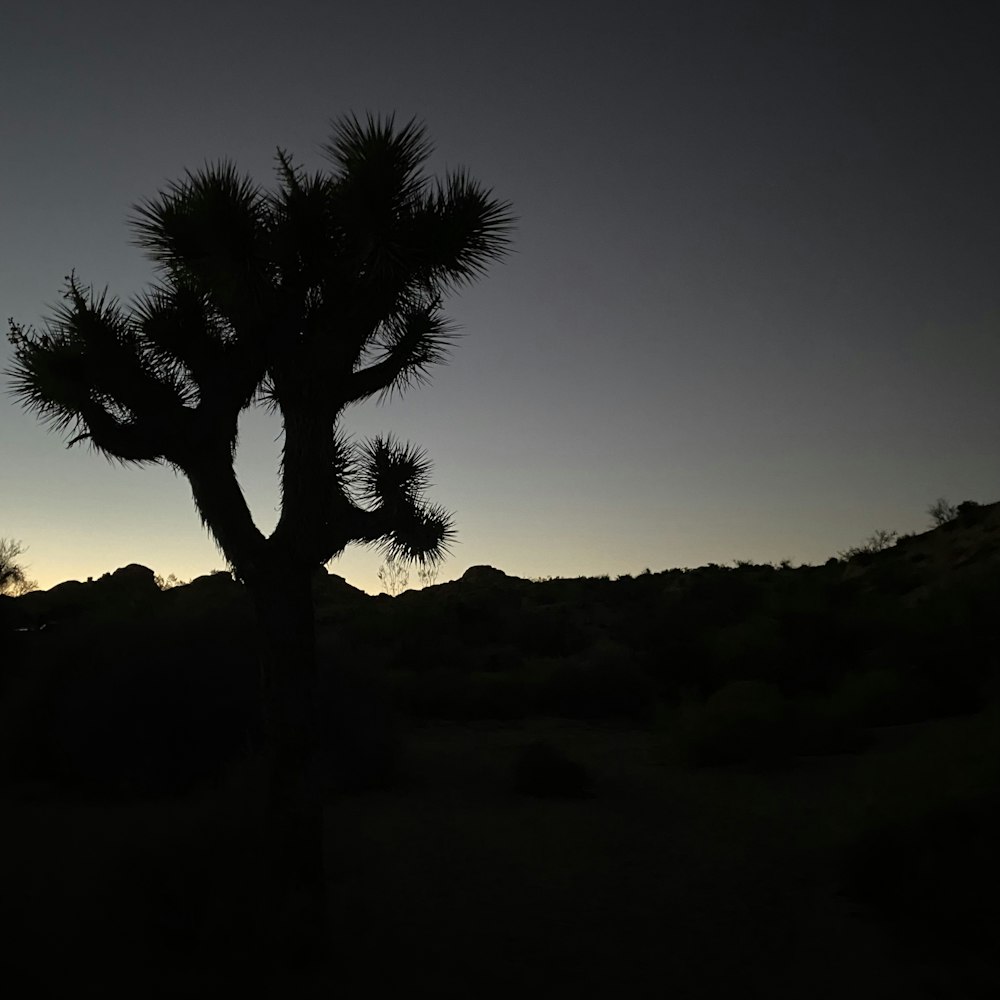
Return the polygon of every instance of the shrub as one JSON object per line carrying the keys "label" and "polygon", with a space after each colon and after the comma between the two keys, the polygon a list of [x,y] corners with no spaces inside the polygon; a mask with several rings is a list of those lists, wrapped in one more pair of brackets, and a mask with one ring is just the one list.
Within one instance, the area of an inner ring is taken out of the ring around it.
{"label": "shrub", "polygon": [[911,563],[899,562],[890,562],[880,567],[875,581],[876,585],[882,594],[897,596],[907,594],[921,586],[924,582],[924,578],[921,574]]}
{"label": "shrub", "polygon": [[760,614],[756,614],[721,628],[709,636],[706,645],[718,669],[718,676],[722,681],[737,680],[749,677],[760,678],[766,676],[776,680],[787,655],[781,623],[775,618]]}
{"label": "shrub", "polygon": [[861,544],[850,548],[839,553],[840,559],[849,560],[861,556],[869,558],[858,560],[864,565],[868,564],[872,555],[892,547],[898,539],[898,532],[894,530],[878,529]]}
{"label": "shrub", "polygon": [[25,551],[24,547],[20,542],[0,537],[0,595],[20,596],[37,589],[37,583],[28,579],[23,568],[18,562],[19,558]]}
{"label": "shrub", "polygon": [[469,657],[469,650],[457,637],[442,631],[439,625],[427,622],[420,627],[404,634],[396,641],[394,650],[389,657],[390,665],[395,669],[432,673],[440,669],[461,669],[467,664]]}
{"label": "shrub", "polygon": [[103,797],[132,799],[184,794],[213,779],[245,748],[248,734],[258,720],[255,678],[246,668],[246,653],[227,643],[189,645],[186,641],[162,639],[148,651],[123,640],[83,643],[72,661],[53,666],[45,689],[36,693],[39,726],[24,761],[40,771],[31,778],[56,782],[67,789]]}
{"label": "shrub", "polygon": [[920,817],[887,824],[868,832],[850,847],[843,858],[841,874],[844,894],[896,922],[899,927],[927,935],[928,939],[990,950],[1000,938],[1000,856],[995,849],[1000,832],[1000,793],[994,791],[975,798],[939,806]]}
{"label": "shrub", "polygon": [[804,756],[859,753],[870,746],[873,739],[859,725],[856,719],[825,698],[810,698],[795,704],[793,715],[794,721],[794,741],[795,753]]}
{"label": "shrub", "polygon": [[920,608],[920,618],[913,621],[911,627],[892,644],[891,651],[895,660],[906,665],[909,688],[918,696],[915,707],[923,713],[919,718],[937,718],[975,713],[985,705],[985,692],[996,663],[996,639],[981,631],[975,619],[969,616],[971,601],[962,600],[956,607],[930,602]]}
{"label": "shrub", "polygon": [[606,719],[620,717],[646,720],[652,716],[656,694],[655,683],[634,661],[634,657],[622,647],[608,645],[597,647],[581,657],[559,661],[538,683],[538,708],[541,713],[576,719]]}
{"label": "shrub", "polygon": [[973,524],[981,522],[985,517],[987,513],[978,502],[972,501],[964,501],[957,506],[957,515],[958,519],[967,524]]}
{"label": "shrub", "polygon": [[511,719],[522,718],[531,713],[532,701],[526,680],[520,675],[480,672],[469,675],[470,697],[470,718],[483,719]]}
{"label": "shrub", "polygon": [[489,673],[497,673],[514,671],[522,665],[524,657],[513,645],[496,645],[487,647],[479,651],[473,660],[477,668]]}
{"label": "shrub", "polygon": [[875,726],[900,724],[918,720],[921,716],[919,701],[913,688],[898,671],[886,668],[880,668],[859,673],[849,673],[830,697],[831,713],[856,726]]}
{"label": "shrub", "polygon": [[513,765],[515,791],[522,794],[543,797],[582,798],[593,794],[594,778],[585,766],[569,758],[561,751],[544,740],[531,743],[522,749]]}
{"label": "shrub", "polygon": [[794,752],[794,721],[786,703],[776,685],[758,680],[730,682],[714,694],[701,706],[689,711],[683,727],[682,741],[688,761],[697,766],[714,766],[741,763],[764,765],[775,763]]}
{"label": "shrub", "polygon": [[465,672],[443,668],[420,674],[396,671],[390,675],[395,703],[401,710],[418,718],[464,721],[488,719],[516,719],[532,714],[536,701],[535,687],[521,672],[497,673],[482,671]]}
{"label": "shrub", "polygon": [[462,719],[467,717],[469,698],[467,676],[458,670],[445,667],[437,667],[417,674],[395,670],[392,675],[396,703],[404,710],[420,718]]}
{"label": "shrub", "polygon": [[958,507],[948,502],[946,498],[941,497],[928,507],[927,512],[931,518],[934,526],[937,527],[955,520],[959,515]]}
{"label": "shrub", "polygon": [[543,606],[525,609],[516,621],[515,639],[520,649],[527,653],[544,656],[560,656],[569,655],[582,649],[586,642],[586,636],[572,609],[563,605]]}

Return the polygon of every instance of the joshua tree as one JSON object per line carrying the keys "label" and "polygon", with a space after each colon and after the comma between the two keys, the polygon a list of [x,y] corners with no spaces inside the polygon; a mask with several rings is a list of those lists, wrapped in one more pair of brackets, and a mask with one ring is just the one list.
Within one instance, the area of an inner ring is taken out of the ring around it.
{"label": "joshua tree", "polygon": [[[442,558],[453,532],[450,514],[424,500],[429,466],[422,451],[388,436],[352,445],[340,426],[348,406],[423,383],[431,367],[445,360],[453,334],[441,311],[445,294],[478,277],[506,251],[513,220],[509,207],[462,170],[431,181],[421,171],[432,149],[422,125],[370,117],[339,119],[323,151],[333,170],[308,173],[279,148],[276,190],[266,191],[226,161],[191,173],[134,209],[135,241],[158,266],[159,282],[127,308],[69,276],[62,305],[39,332],[11,321],[13,393],[44,421],[122,464],[166,463],[188,477],[197,512],[255,605],[260,631],[262,705],[270,764],[268,841],[280,891],[296,933],[321,926],[323,914],[322,812],[314,766],[318,721],[314,716],[316,661],[312,583],[316,571],[352,543],[380,545],[385,556],[426,566]],[[239,414],[256,403],[279,412],[283,427],[280,517],[269,537],[256,528],[233,469]]]}

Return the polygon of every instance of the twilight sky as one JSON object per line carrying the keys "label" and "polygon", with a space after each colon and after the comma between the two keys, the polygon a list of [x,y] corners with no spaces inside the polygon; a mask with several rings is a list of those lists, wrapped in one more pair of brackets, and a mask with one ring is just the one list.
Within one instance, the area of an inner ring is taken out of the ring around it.
{"label": "twilight sky", "polygon": [[[431,385],[393,403],[350,410],[347,426],[360,437],[390,430],[425,447],[435,464],[432,499],[455,511],[459,540],[441,581],[483,562],[520,576],[620,574],[741,559],[818,562],[881,529],[924,530],[932,500],[1000,500],[1000,144],[1000,41],[988,3],[720,2],[333,2],[64,2],[6,0],[0,22],[0,315],[37,325],[55,303],[69,270],[128,301],[153,275],[126,227],[131,206],[203,162],[225,157],[270,186],[276,145],[314,169],[332,117],[385,111],[425,121],[437,150],[430,169],[462,165],[512,204],[520,219],[511,258],[449,304],[465,335]],[[45,587],[137,562],[186,579],[225,565],[195,514],[186,481],[165,468],[123,469],[48,432],[9,398],[5,379],[0,396],[0,536],[24,541],[29,575]],[[242,421],[239,476],[262,529],[276,521],[279,422],[253,412]],[[377,552],[353,546],[329,568],[370,592],[379,590]]]}

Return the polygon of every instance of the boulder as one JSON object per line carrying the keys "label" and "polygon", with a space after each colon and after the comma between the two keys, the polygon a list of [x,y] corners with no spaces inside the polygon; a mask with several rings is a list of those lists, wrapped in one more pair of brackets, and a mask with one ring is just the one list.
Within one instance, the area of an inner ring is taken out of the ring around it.
{"label": "boulder", "polygon": [[503,571],[487,565],[477,565],[467,569],[461,578],[462,582],[471,583],[497,583],[510,578]]}

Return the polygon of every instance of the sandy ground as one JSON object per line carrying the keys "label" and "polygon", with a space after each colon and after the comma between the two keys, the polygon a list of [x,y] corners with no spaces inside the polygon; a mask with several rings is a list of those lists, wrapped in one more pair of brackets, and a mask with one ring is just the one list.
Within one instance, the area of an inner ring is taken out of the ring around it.
{"label": "sandy ground", "polygon": [[[737,770],[693,771],[669,762],[660,739],[649,731],[542,721],[520,725],[430,726],[416,729],[408,741],[402,787],[341,799],[328,809],[328,862],[332,911],[329,963],[265,989],[273,996],[326,996],[339,987],[349,996],[403,989],[449,996],[554,996],[830,998],[956,998],[1000,995],[996,972],[917,948],[838,894],[836,863],[843,846],[878,815],[899,814],[916,795],[957,787],[964,753],[977,752],[964,721],[884,731],[867,755],[801,759],[790,769],[763,774]],[[52,995],[57,983],[95,992],[124,979],[137,996],[207,995],[233,981],[231,968],[213,977],[150,943],[150,928],[170,907],[204,833],[234,819],[232,805],[160,803],[115,807],[6,797],[0,807],[5,959],[8,975],[29,973],[25,995]],[[559,801],[518,797],[511,789],[510,768],[519,748],[541,735],[593,769],[598,781],[593,799]],[[941,745],[953,748],[953,765],[941,764]]]}

